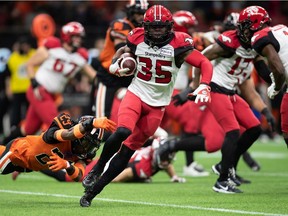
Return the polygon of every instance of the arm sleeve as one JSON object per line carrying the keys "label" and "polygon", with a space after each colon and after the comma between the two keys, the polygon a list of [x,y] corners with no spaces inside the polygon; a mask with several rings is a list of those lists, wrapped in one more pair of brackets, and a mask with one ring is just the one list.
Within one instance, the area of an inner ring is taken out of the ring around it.
{"label": "arm sleeve", "polygon": [[198,51],[196,50],[195,50],[192,52],[186,57],[185,61],[191,65],[195,67],[196,67],[200,68],[202,77],[200,83],[202,83],[209,84],[211,80],[213,71],[213,69],[212,65],[208,59]]}

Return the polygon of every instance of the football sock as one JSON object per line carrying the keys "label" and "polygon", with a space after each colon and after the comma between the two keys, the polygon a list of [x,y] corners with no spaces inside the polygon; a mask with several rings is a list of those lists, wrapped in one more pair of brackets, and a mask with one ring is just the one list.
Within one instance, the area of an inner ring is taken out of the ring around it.
{"label": "football sock", "polygon": [[131,149],[124,145],[123,144],[120,150],[113,158],[110,163],[108,168],[103,174],[98,181],[93,187],[93,194],[96,195],[100,193],[107,184],[108,184],[126,168],[129,161],[131,157],[135,151]]}
{"label": "football sock", "polygon": [[131,131],[130,130],[126,128],[121,127],[117,129],[115,133],[114,133],[109,137],[105,143],[100,157],[96,165],[92,168],[92,172],[93,172],[100,175],[103,171],[106,164],[113,155],[119,150],[122,143],[131,133]]}
{"label": "football sock", "polygon": [[226,133],[223,144],[221,150],[222,155],[221,166],[221,172],[218,181],[226,181],[228,177],[228,169],[232,167],[233,167],[235,159],[235,153],[237,146],[237,142],[239,138],[240,134],[240,131],[238,130],[233,130]]}
{"label": "football sock", "polygon": [[260,126],[255,126],[245,131],[240,137],[238,141],[235,156],[235,160],[234,164],[235,170],[237,166],[240,158],[242,154],[248,150],[251,146],[259,137],[262,131]]}

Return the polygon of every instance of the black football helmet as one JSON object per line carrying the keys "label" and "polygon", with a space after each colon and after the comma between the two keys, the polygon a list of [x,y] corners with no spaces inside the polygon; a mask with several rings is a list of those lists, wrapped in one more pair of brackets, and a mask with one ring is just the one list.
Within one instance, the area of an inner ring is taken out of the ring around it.
{"label": "black football helmet", "polygon": [[[160,142],[155,142],[154,141],[152,146],[154,150],[153,155],[153,162],[154,166],[160,169],[164,169],[168,167],[168,165],[172,162],[175,157],[176,152],[170,150],[170,146],[175,144],[174,143],[179,139],[172,137],[168,138],[163,138],[158,141]],[[157,144],[155,145],[154,143],[155,143]]]}
{"label": "black football helmet", "polygon": [[[74,140],[72,143],[72,152],[77,155],[79,159],[93,159],[96,155],[97,150],[100,148],[102,140],[104,133],[104,129],[98,128],[93,128],[91,132],[87,132],[81,139]],[[89,119],[94,118],[94,116],[85,115],[87,116],[83,116],[79,119],[78,123],[81,123]]]}
{"label": "black football helmet", "polygon": [[140,27],[142,25],[142,21],[140,22],[139,22],[135,19],[134,14],[139,14],[144,15],[146,11],[148,8],[149,4],[147,0],[130,0],[128,4],[126,6],[126,15],[128,20],[130,20],[135,27]]}

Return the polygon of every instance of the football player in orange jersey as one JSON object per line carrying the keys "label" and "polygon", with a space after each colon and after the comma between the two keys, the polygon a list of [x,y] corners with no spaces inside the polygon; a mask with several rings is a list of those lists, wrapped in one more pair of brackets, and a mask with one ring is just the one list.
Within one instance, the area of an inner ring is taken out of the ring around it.
{"label": "football player in orange jersey", "polygon": [[107,31],[103,50],[100,54],[99,59],[92,59],[91,66],[97,70],[97,78],[94,84],[95,89],[92,89],[92,94],[94,95],[95,101],[92,102],[93,106],[93,111],[96,117],[100,117],[105,116],[110,117],[114,96],[117,90],[122,87],[128,87],[131,81],[134,76],[123,77],[119,77],[110,73],[109,70],[109,66],[111,65],[113,56],[118,49],[126,44],[126,38],[129,32],[133,29],[142,25],[143,20],[143,16],[145,12],[149,5],[147,0],[130,0],[125,9],[126,13],[126,17],[122,19],[118,19],[111,22],[110,26]]}
{"label": "football player in orange jersey", "polygon": [[5,146],[0,147],[0,174],[7,174],[14,171],[27,172],[49,169],[55,172],[65,168],[72,181],[79,181],[82,177],[84,173],[87,159],[92,159],[95,155],[100,145],[103,136],[104,130],[113,131],[115,130],[116,124],[105,117],[100,118],[96,118],[93,116],[82,116],[79,121],[79,123],[75,123],[68,114],[63,113],[55,117],[49,128],[40,135],[22,137],[14,139]]}

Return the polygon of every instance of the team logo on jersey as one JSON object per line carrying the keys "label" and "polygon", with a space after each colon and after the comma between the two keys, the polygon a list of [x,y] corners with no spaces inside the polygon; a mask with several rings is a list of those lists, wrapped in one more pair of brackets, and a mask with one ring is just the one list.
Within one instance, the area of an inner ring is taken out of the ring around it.
{"label": "team logo on jersey", "polygon": [[230,42],[232,42],[231,38],[228,37],[224,35],[221,35],[223,43],[224,42],[232,43]]}
{"label": "team logo on jersey", "polygon": [[258,34],[254,35],[251,39],[252,44],[255,40],[259,35],[260,34]]}
{"label": "team logo on jersey", "polygon": [[134,33],[132,29],[129,33],[129,34],[131,37]]}
{"label": "team logo on jersey", "polygon": [[193,42],[193,39],[191,38],[185,38],[185,42],[187,42],[191,44],[192,46]]}
{"label": "team logo on jersey", "polygon": [[173,51],[170,49],[168,49],[162,48],[160,52],[160,54],[167,56],[172,56]]}

